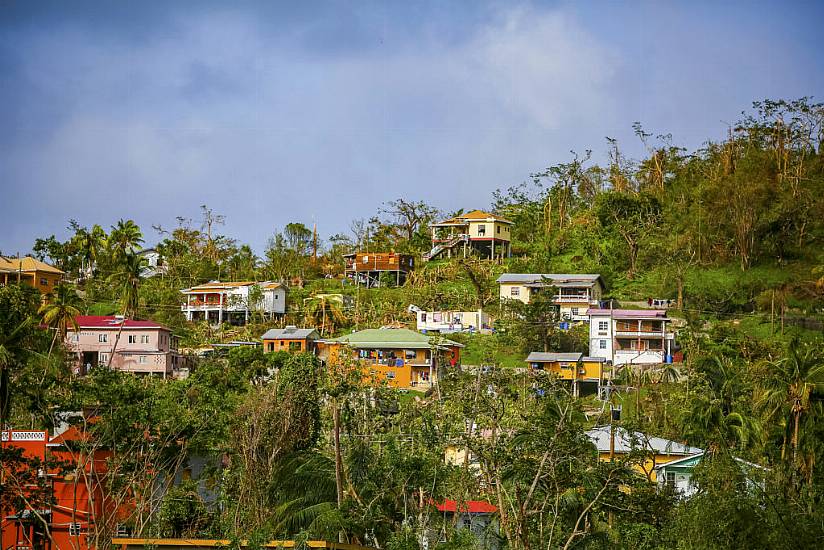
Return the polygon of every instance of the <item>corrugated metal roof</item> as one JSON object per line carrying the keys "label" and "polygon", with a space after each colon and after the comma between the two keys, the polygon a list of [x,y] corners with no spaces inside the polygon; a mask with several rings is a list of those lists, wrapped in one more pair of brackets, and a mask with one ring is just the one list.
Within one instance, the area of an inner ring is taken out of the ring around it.
{"label": "corrugated metal roof", "polygon": [[591,308],[587,310],[587,315],[594,316],[612,316],[613,318],[626,319],[667,319],[667,310],[635,310],[615,309]]}
{"label": "corrugated metal roof", "polygon": [[426,335],[407,329],[366,329],[329,340],[327,341],[344,344],[357,348],[387,348],[412,349],[423,349],[431,347],[433,339],[438,346],[451,346],[464,347],[463,345],[447,339]]}
{"label": "corrugated metal roof", "polygon": [[[633,450],[646,450],[661,454],[690,456],[703,452],[703,449],[686,445],[662,438],[647,435],[640,432],[628,432],[625,428],[615,427],[615,434],[614,449],[616,453],[627,453]],[[587,431],[587,435],[597,448],[599,452],[610,452],[610,426],[600,426]]]}
{"label": "corrugated metal roof", "polygon": [[169,330],[161,324],[148,320],[137,320],[117,318],[114,316],[76,316],[75,321],[79,328],[102,328],[119,329],[122,323],[124,329],[133,328],[156,328]]}
{"label": "corrugated metal roof", "polygon": [[299,328],[292,326],[288,326],[281,329],[270,329],[260,337],[262,340],[285,339],[298,339],[302,340],[311,337],[317,337],[318,334],[315,328]]}
{"label": "corrugated metal roof", "polygon": [[554,286],[576,286],[575,282],[580,286],[587,283],[591,286],[601,279],[600,274],[528,274],[506,273],[500,276],[497,280],[498,283],[544,284],[546,279],[551,280]]}
{"label": "corrugated metal roof", "polygon": [[576,362],[582,358],[583,354],[581,353],[570,353],[548,352],[531,352],[526,359],[527,362]]}

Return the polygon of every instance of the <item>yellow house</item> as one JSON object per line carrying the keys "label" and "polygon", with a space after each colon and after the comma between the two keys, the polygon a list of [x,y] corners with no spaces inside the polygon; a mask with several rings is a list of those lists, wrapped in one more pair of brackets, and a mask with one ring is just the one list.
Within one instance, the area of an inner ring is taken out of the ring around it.
{"label": "yellow house", "polygon": [[449,219],[432,224],[432,249],[424,255],[424,260],[432,260],[442,254],[452,257],[453,252],[466,257],[469,251],[474,250],[483,256],[493,259],[511,255],[511,227],[514,223],[500,216],[479,210],[474,210],[465,214],[461,214]]}
{"label": "yellow house", "polygon": [[592,387],[600,397],[600,388],[606,382],[605,371],[606,359],[598,357],[584,357],[582,353],[531,352],[526,359],[533,371],[542,370],[553,374],[572,383],[573,394],[577,397],[580,393],[581,387]]}
{"label": "yellow house", "polygon": [[[436,383],[439,368],[454,368],[460,364],[460,349],[462,345],[444,338],[428,336],[408,329],[390,329],[367,329],[337,338],[318,341],[318,357],[331,366],[339,364],[347,357],[360,363],[364,371],[365,378],[377,381],[386,381],[388,385],[402,389],[428,390]],[[438,364],[441,357],[443,364]]]}
{"label": "yellow house", "polygon": [[605,289],[602,278],[597,274],[536,274],[504,273],[498,279],[501,301],[516,300],[528,304],[533,297],[550,289],[554,289],[552,299],[559,308],[559,313],[562,321],[583,322],[590,321],[586,311],[592,307],[597,307],[601,300]]}
{"label": "yellow house", "polygon": [[596,427],[587,431],[587,435],[597,449],[600,461],[620,460],[633,452],[643,454],[643,459],[633,467],[639,472],[643,474],[652,482],[656,482],[656,468],[664,464],[702,453],[702,449],[662,438],[652,436],[639,432],[629,432],[621,427],[615,427],[612,436],[610,425]]}
{"label": "yellow house", "polygon": [[315,342],[319,337],[319,333],[313,328],[298,328],[292,325],[289,325],[282,329],[271,329],[262,335],[262,339],[264,352],[286,351],[298,353],[303,352],[314,352],[315,346]]}
{"label": "yellow house", "polygon": [[64,272],[50,265],[29,256],[19,258],[8,258],[0,256],[0,283],[7,284],[19,281],[37,289],[43,294],[51,293],[63,277]]}

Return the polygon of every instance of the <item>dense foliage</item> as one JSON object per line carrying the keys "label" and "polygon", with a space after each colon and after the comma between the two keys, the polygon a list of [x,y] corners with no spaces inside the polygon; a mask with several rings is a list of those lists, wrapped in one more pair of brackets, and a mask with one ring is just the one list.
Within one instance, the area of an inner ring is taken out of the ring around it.
{"label": "dense foliage", "polygon": [[[400,199],[386,203],[373,218],[352,222],[352,237],[336,235],[323,242],[313,228],[293,222],[274,234],[263,256],[219,233],[224,218],[204,205],[200,222],[179,218],[174,229],[157,228],[163,273],[149,278],[138,254],[148,237],[133,222],[124,220],[107,230],[71,222],[72,237],[37,239],[33,251],[66,271],[68,279],[43,306],[34,290],[16,284],[0,288],[0,399],[4,423],[52,429],[63,418],[82,427],[86,449],[113,451],[107,489],[115,500],[135,503],[128,523],[135,535],[269,539],[308,536],[394,549],[419,548],[424,540],[444,548],[470,548],[493,542],[512,548],[811,548],[824,546],[824,475],[818,465],[824,457],[824,352],[821,328],[824,215],[824,106],[804,100],[757,102],[723,140],[690,153],[635,126],[648,154],[638,161],[627,158],[611,139],[606,166],[593,164],[589,152],[533,175],[529,182],[495,192],[490,210],[513,221],[513,257],[499,264],[474,258],[433,262],[414,271],[404,286],[362,289],[342,281],[342,254],[357,250],[391,250],[419,254],[429,248],[429,223],[446,214],[425,203]],[[269,325],[289,323],[321,326],[326,335],[357,328],[410,323],[409,307],[491,311],[498,320],[495,335],[455,336],[467,344],[463,362],[492,368],[442,373],[438,389],[425,395],[368,387],[348,370],[328,371],[312,356],[238,348],[221,357],[200,360],[185,381],[139,378],[100,368],[81,378],[72,371],[61,343],[77,312],[148,317],[171,326],[190,347],[220,340],[258,338]],[[622,426],[707,450],[696,472],[698,494],[684,501],[638,472],[649,457],[641,451],[603,462],[584,432],[594,425],[609,423],[609,403],[570,396],[569,388],[553,378],[517,370],[528,350],[587,351],[587,335],[579,330],[562,330],[548,300],[510,307],[499,305],[494,280],[502,272],[600,272],[618,303],[670,298],[679,321],[684,364],[617,371],[612,403],[623,405]],[[289,313],[272,322],[254,314],[247,328],[185,323],[180,312],[180,289],[212,279],[275,280],[289,285]],[[453,529],[456,519],[437,512],[433,504],[444,499],[489,501],[499,509],[494,527],[481,534]],[[116,518],[100,518],[98,543],[104,544]]]}

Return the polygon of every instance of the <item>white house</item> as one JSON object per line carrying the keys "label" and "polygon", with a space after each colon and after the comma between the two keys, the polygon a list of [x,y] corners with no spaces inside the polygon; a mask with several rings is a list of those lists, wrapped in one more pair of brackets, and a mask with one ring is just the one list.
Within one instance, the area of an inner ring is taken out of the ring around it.
{"label": "white house", "polygon": [[164,262],[162,255],[155,248],[149,248],[138,251],[138,255],[146,259],[146,265],[142,270],[140,275],[144,278],[149,278],[158,275],[165,275],[167,272],[167,267]]}
{"label": "white house", "polygon": [[555,289],[553,300],[559,307],[560,317],[564,320],[580,322],[590,320],[586,314],[587,309],[598,306],[604,291],[604,284],[599,274],[525,274],[505,273],[496,280],[500,286],[500,300],[518,300],[524,303],[530,303],[532,297],[550,287]]}
{"label": "white house", "polygon": [[[656,466],[655,471],[657,482],[660,487],[668,486],[674,489],[678,496],[685,499],[691,497],[697,492],[698,487],[693,478],[694,471],[706,454],[703,451],[697,454]],[[744,460],[737,457],[733,457],[744,475],[746,486],[751,490],[757,487],[763,487],[763,474],[769,470],[762,466]]]}
{"label": "white house", "polygon": [[416,315],[416,327],[419,332],[453,333],[458,332],[482,332],[487,333],[492,330],[492,320],[489,315],[481,310],[473,311],[425,311],[411,304],[408,309]]}
{"label": "white house", "polygon": [[589,318],[590,338],[590,356],[604,358],[616,366],[626,364],[658,364],[672,361],[673,346],[675,335],[669,328],[670,320],[665,310],[631,310],[590,308],[587,312]]}
{"label": "white house", "polygon": [[[286,313],[286,289],[278,282],[225,282],[213,281],[208,283],[185,289],[180,292],[186,296],[186,303],[180,307],[189,321],[207,320],[212,324],[220,324],[225,322],[238,325],[247,323],[253,312],[260,312],[269,318]],[[260,289],[259,293],[252,289]]]}

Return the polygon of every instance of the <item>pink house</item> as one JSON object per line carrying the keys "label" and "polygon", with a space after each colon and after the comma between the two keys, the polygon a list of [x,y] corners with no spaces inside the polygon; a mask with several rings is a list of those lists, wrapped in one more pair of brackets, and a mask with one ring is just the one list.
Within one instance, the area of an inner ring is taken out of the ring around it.
{"label": "pink house", "polygon": [[111,368],[139,374],[152,374],[166,377],[176,374],[183,365],[181,356],[177,350],[177,339],[168,328],[152,321],[130,320],[117,316],[77,316],[75,320],[78,326],[77,330],[70,329],[66,337],[66,347],[78,357],[76,373],[85,374],[90,369],[99,365],[106,366],[114,352],[111,362]]}

